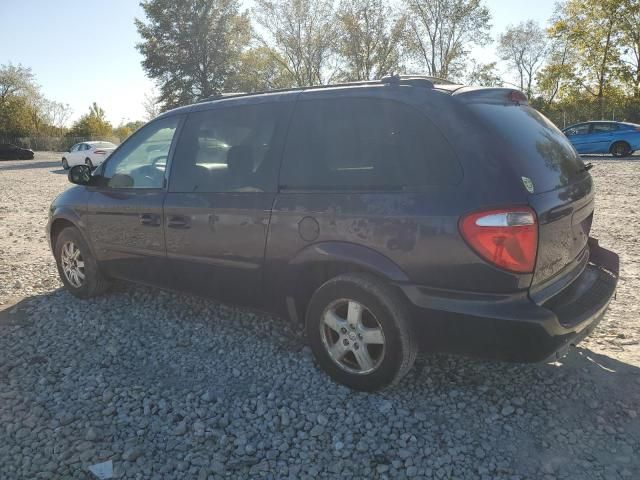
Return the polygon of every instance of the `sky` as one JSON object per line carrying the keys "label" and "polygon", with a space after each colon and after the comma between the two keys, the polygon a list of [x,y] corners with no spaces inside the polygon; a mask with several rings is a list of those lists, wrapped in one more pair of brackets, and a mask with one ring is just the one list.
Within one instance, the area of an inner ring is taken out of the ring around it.
{"label": "sky", "polygon": [[[145,93],[152,93],[154,84],[145,75],[140,63],[142,58],[134,46],[140,41],[133,20],[144,16],[137,0],[0,0],[0,64],[15,63],[31,68],[43,93],[47,98],[71,105],[73,121],[86,112],[94,100],[105,110],[108,118],[114,125],[144,118],[143,102]],[[509,25],[530,19],[538,20],[544,26],[553,13],[555,0],[484,0],[492,13],[492,34],[494,38]],[[495,61],[495,44],[473,50],[474,57],[483,62]],[[242,3],[247,8],[252,4],[246,0]]]}

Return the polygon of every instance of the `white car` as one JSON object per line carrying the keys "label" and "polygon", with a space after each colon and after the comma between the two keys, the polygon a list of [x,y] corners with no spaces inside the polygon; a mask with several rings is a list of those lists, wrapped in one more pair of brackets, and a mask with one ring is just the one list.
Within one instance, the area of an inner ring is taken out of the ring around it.
{"label": "white car", "polygon": [[101,164],[113,151],[117,146],[111,142],[103,141],[89,141],[87,142],[79,143],[72,146],[69,151],[64,153],[62,159],[62,165],[65,170],[76,165],[85,164],[91,168],[94,168]]}

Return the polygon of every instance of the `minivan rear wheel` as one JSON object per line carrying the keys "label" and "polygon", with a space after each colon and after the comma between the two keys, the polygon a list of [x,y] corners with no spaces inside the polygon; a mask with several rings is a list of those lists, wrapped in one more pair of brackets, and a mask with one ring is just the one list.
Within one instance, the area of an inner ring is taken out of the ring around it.
{"label": "minivan rear wheel", "polygon": [[67,227],[56,237],[54,252],[60,278],[69,292],[79,298],[88,298],[102,294],[108,289],[110,282],[100,271],[98,265],[82,235],[75,227]]}
{"label": "minivan rear wheel", "polygon": [[358,273],[348,273],[336,277],[323,284],[313,295],[307,309],[306,320],[306,332],[313,352],[317,362],[334,380],[351,388],[364,391],[376,391],[395,384],[409,371],[417,356],[417,344],[412,333],[407,303],[392,287],[373,275]]}

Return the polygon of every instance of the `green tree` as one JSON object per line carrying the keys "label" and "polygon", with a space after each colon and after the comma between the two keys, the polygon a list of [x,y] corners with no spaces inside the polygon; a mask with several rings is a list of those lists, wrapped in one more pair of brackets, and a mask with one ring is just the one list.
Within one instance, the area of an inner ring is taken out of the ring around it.
{"label": "green tree", "polygon": [[33,123],[33,114],[32,109],[26,97],[12,95],[5,98],[0,106],[0,137],[4,136],[11,137],[28,137],[35,129]]}
{"label": "green tree", "polygon": [[572,75],[575,81],[587,92],[597,99],[599,117],[604,118],[606,93],[620,68],[621,64],[619,46],[621,38],[620,24],[622,4],[619,0],[569,0],[560,5],[550,30],[551,35],[566,42],[575,53],[577,68],[573,69]]}
{"label": "green tree", "polygon": [[144,58],[142,65],[148,76],[157,82],[159,89],[158,99],[165,109],[194,102],[221,93],[237,72],[236,67],[242,51],[248,46],[251,36],[251,26],[247,15],[239,13],[239,2],[235,0],[148,0],[141,3],[147,22],[136,19],[135,24],[143,40],[137,47]]}
{"label": "green tree", "polygon": [[122,123],[117,127],[113,129],[113,135],[119,139],[122,142],[138,129],[146,123],[142,121],[129,121],[131,122]]}
{"label": "green tree", "polygon": [[90,107],[89,112],[78,119],[72,126],[68,133],[68,137],[106,138],[107,138],[113,135],[113,129],[111,124],[106,119],[105,111],[94,102]]}
{"label": "green tree", "polygon": [[490,62],[485,64],[474,61],[471,61],[472,67],[467,77],[466,84],[473,85],[491,87],[499,87],[503,86],[503,82],[497,69],[496,62]]}
{"label": "green tree", "polygon": [[395,16],[389,5],[381,0],[342,0],[337,15],[339,29],[337,50],[344,65],[342,76],[347,80],[369,80],[378,78],[393,71],[399,70],[401,61],[401,46],[405,28],[406,20],[405,16]]}
{"label": "green tree", "polygon": [[429,75],[449,79],[460,78],[464,73],[469,52],[474,45],[486,45],[491,39],[489,34],[491,17],[490,12],[482,0],[405,0],[405,7],[409,25],[407,41],[407,47],[414,57],[427,71]]}
{"label": "green tree", "polygon": [[[634,99],[636,102],[640,102],[640,1],[636,0],[622,0],[622,10],[620,19],[621,31],[620,45],[622,50],[621,62],[622,60],[622,79],[632,86]],[[637,115],[640,116],[640,111]]]}
{"label": "green tree", "polygon": [[271,53],[272,60],[280,64],[293,79],[297,86],[324,84],[334,76],[335,44],[336,30],[332,0],[256,0],[255,14],[257,22],[263,27],[264,34],[257,38]]}
{"label": "green tree", "polygon": [[0,65],[0,106],[10,97],[18,96],[27,97],[35,95],[38,89],[32,72],[30,68],[24,67],[20,64],[16,65],[10,63],[5,65]]}
{"label": "green tree", "polygon": [[234,78],[232,84],[233,90],[239,92],[250,92],[263,91],[291,87],[295,85],[295,80],[285,66],[285,60],[278,57],[278,53],[264,46],[257,46],[257,47],[249,49],[242,53],[239,60],[238,73]]}
{"label": "green tree", "polygon": [[537,72],[544,62],[547,48],[547,37],[545,31],[533,19],[508,27],[506,31],[498,37],[498,51],[500,58],[506,62],[510,69],[517,73],[521,90],[531,97],[533,92],[533,85]]}

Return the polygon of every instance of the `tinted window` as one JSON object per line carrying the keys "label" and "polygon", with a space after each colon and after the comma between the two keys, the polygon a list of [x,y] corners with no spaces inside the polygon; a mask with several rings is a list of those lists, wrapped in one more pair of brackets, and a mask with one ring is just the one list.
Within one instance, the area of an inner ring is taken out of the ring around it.
{"label": "tinted window", "polygon": [[266,103],[257,105],[230,106],[189,114],[176,149],[170,184],[170,192],[252,192],[275,191],[277,172],[273,144],[276,134],[276,129],[284,107],[282,104]]}
{"label": "tinted window", "polygon": [[496,134],[500,135],[505,143],[512,146],[513,155],[509,159],[516,168],[518,177],[523,176],[527,177],[533,182],[536,193],[547,191],[569,184],[574,177],[584,172],[584,164],[566,137],[553,123],[536,110],[528,106],[523,106],[496,104],[483,104],[479,103],[468,105],[472,110],[478,113],[482,121],[492,126]]}
{"label": "tinted window", "polygon": [[568,135],[581,135],[588,134],[589,132],[589,124],[581,124],[569,128],[565,130],[565,134]]}
{"label": "tinted window", "polygon": [[594,123],[593,126],[592,133],[604,133],[618,130],[618,128],[616,124],[608,123]]}
{"label": "tinted window", "polygon": [[379,189],[400,190],[404,188],[429,185],[455,184],[461,179],[461,169],[449,145],[433,124],[423,115],[411,107],[390,100],[366,98],[336,98],[299,101],[289,132],[280,183],[290,188],[327,189]]}
{"label": "tinted window", "polygon": [[138,131],[125,142],[106,162],[102,175],[108,179],[108,186],[112,188],[163,188],[165,167],[172,140],[179,121],[179,116],[172,116],[152,122]]}

